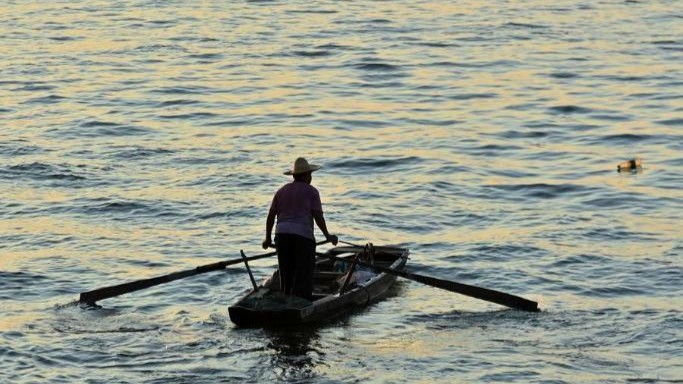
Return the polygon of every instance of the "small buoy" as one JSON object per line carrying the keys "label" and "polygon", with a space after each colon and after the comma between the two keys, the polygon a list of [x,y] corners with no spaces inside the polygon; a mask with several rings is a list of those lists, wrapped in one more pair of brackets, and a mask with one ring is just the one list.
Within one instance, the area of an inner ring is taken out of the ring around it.
{"label": "small buoy", "polygon": [[619,164],[617,167],[618,172],[629,171],[636,171],[641,169],[642,167],[642,160],[639,158],[632,158],[634,159],[627,160]]}

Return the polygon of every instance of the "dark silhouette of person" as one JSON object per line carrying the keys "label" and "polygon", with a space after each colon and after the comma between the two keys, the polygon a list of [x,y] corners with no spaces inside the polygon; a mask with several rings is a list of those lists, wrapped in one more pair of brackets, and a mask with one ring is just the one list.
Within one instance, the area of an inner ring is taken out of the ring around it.
{"label": "dark silhouette of person", "polygon": [[275,230],[275,244],[277,248],[280,280],[280,290],[287,295],[294,295],[312,301],[313,281],[313,274],[315,263],[315,254],[316,244],[313,225],[314,221],[322,232],[327,240],[336,245],[338,241],[338,236],[329,234],[323,214],[322,204],[318,190],[310,184],[312,180],[312,172],[319,170],[321,166],[311,164],[304,158],[300,157],[296,159],[292,169],[283,174],[293,176],[293,181],[281,187],[275,194],[270,207],[266,222],[266,237],[262,244],[264,249],[273,246],[271,234],[277,217],[277,224]]}

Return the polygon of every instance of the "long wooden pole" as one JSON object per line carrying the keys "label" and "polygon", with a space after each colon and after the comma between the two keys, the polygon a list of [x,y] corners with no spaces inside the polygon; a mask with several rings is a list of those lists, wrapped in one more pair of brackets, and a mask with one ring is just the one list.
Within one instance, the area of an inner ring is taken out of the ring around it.
{"label": "long wooden pole", "polygon": [[[208,272],[225,269],[227,266],[265,258],[277,255],[277,251],[249,257],[218,262],[197,267],[193,269],[177,272],[161,276],[101,288],[81,293],[79,299],[79,303],[88,305],[95,306],[97,301],[125,294],[188,277]],[[315,244],[320,245],[326,244],[329,241],[325,240]]]}
{"label": "long wooden pole", "polygon": [[161,276],[101,288],[86,292],[80,293],[79,301],[81,304],[94,305],[97,301],[117,296],[136,291],[188,277],[208,272],[225,269],[227,266],[251,261],[274,256],[278,252],[271,252],[263,254],[249,257],[218,262],[197,267],[193,269],[177,272]]}
{"label": "long wooden pole", "polygon": [[[494,290],[436,278],[407,272],[370,264],[357,260],[357,264],[365,266],[381,272],[388,273],[431,286],[483,300],[495,303],[512,308],[532,312],[539,312],[538,303],[521,297]],[[323,257],[335,260],[344,260],[331,255],[315,252],[319,257]]]}

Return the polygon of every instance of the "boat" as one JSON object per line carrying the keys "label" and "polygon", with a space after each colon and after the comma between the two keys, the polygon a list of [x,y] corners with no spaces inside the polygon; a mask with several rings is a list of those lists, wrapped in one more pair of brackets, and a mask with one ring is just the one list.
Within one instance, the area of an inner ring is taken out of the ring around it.
{"label": "boat", "polygon": [[[364,307],[385,297],[396,278],[396,274],[388,273],[373,269],[370,265],[399,271],[403,269],[408,259],[409,249],[390,246],[374,246],[370,243],[363,247],[355,246],[340,246],[332,248],[324,253],[317,253],[313,277],[314,283],[312,300],[284,294],[279,288],[279,272],[275,271],[272,276],[258,286],[252,278],[253,289],[228,309],[231,321],[240,327],[250,327],[289,326],[328,321],[355,310]],[[247,270],[251,276],[251,272],[247,263]]]}

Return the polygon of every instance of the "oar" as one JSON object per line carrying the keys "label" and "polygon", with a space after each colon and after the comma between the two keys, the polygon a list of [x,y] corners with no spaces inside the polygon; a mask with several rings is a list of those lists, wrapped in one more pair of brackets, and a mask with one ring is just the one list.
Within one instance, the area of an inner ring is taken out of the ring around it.
{"label": "oar", "polygon": [[[176,280],[208,272],[225,269],[227,266],[265,258],[277,255],[277,251],[249,257],[218,262],[197,267],[190,270],[181,271],[161,276],[116,285],[97,289],[90,291],[81,293],[79,299],[79,303],[94,306],[97,301],[144,289]],[[327,243],[326,240],[315,244],[320,245]]]}
{"label": "oar", "polygon": [[[246,262],[244,258],[218,262],[197,267],[193,269],[177,272],[165,275],[116,285],[97,289],[90,291],[81,293],[79,300],[80,304],[94,305],[97,301],[144,289],[176,280],[207,272],[225,269],[227,266]],[[256,260],[273,256],[277,254],[277,251],[248,257],[247,256],[246,261]]]}
{"label": "oar", "polygon": [[[483,300],[495,303],[512,308],[532,312],[539,312],[538,303],[521,297],[494,290],[436,278],[397,270],[367,263],[357,260],[357,264],[372,268],[378,271],[395,275],[431,286]],[[345,260],[331,255],[316,252],[316,255],[335,260]],[[343,243],[355,246],[354,244],[343,242]]]}

